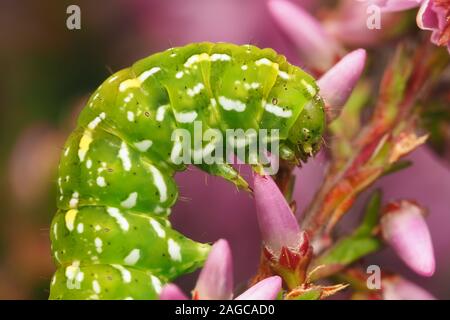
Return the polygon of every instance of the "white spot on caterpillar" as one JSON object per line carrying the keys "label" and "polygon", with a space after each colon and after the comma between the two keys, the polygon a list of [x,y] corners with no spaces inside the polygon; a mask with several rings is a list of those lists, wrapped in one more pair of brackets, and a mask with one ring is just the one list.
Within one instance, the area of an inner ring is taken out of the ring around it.
{"label": "white spot on caterpillar", "polygon": [[211,56],[211,61],[229,61],[231,60],[231,56],[230,56],[226,54],[220,54],[216,53]]}
{"label": "white spot on caterpillar", "polygon": [[157,110],[156,116],[156,120],[160,122],[164,120],[165,113],[166,109],[170,106],[168,105],[161,105],[163,106],[159,106]]}
{"label": "white spot on caterpillar", "polygon": [[92,166],[92,162],[89,158],[86,163],[86,166],[89,170]]}
{"label": "white spot on caterpillar", "polygon": [[139,151],[144,152],[145,152],[152,146],[153,142],[150,140],[142,140],[142,141],[134,143],[134,145]]}
{"label": "white spot on caterpillar", "polygon": [[167,199],[167,187],[163,177],[160,171],[154,166],[149,164],[149,168],[153,176],[154,183],[159,192],[160,200],[160,202],[165,202]]}
{"label": "white spot on caterpillar", "polygon": [[95,231],[97,231],[101,230],[101,226],[100,225],[96,225],[95,227]]}
{"label": "white spot on caterpillar", "polygon": [[76,216],[78,212],[76,209],[72,209],[68,210],[65,216],[65,220],[66,226],[69,231],[73,231],[74,227],[74,223]]}
{"label": "white spot on caterpillar", "polygon": [[98,237],[97,236],[94,240],[94,242],[96,249],[97,252],[100,253],[102,252],[102,248],[103,244],[102,240]]}
{"label": "white spot on caterpillar", "polygon": [[269,103],[264,103],[264,101],[263,100],[263,105],[265,110],[268,112],[273,114],[279,117],[288,118],[292,116],[292,111],[290,110],[283,110],[283,108]]}
{"label": "white spot on caterpillar", "polygon": [[80,140],[79,145],[78,155],[81,162],[83,162],[86,154],[92,141],[93,141],[92,136],[92,134],[90,130],[85,130],[84,134],[83,135]]}
{"label": "white spot on caterpillar", "polygon": [[80,271],[79,271],[76,276],[76,281],[78,282],[82,282],[84,279],[84,273]]}
{"label": "white spot on caterpillar", "polygon": [[127,113],[127,117],[128,121],[133,122],[134,120],[134,113],[132,111],[128,111]]}
{"label": "white spot on caterpillar", "polygon": [[133,78],[135,79],[129,79],[124,81],[120,83],[119,87],[119,91],[121,92],[125,91],[130,88],[133,88],[140,87],[141,83],[142,82],[138,80],[140,79]]}
{"label": "white spot on caterpillar", "polygon": [[129,94],[124,98],[124,102],[126,103],[130,102],[134,95],[135,94],[131,93]]}
{"label": "white spot on caterpillar", "polygon": [[192,89],[190,88],[187,89],[187,94],[191,97],[193,97],[201,92],[204,88],[204,87],[203,83],[197,83]]}
{"label": "white spot on caterpillar", "polygon": [[174,110],[174,114],[176,119],[179,123],[190,123],[194,121],[197,117],[197,113],[196,111],[186,112],[175,112]]}
{"label": "white spot on caterpillar", "polygon": [[257,60],[255,63],[255,65],[259,66],[264,65],[271,66],[275,64],[275,63],[266,58],[264,58]]}
{"label": "white spot on caterpillar", "polygon": [[254,89],[255,90],[259,88],[260,86],[260,84],[256,82],[251,82],[253,83],[248,84],[250,83],[244,83],[244,86],[246,90]]}
{"label": "white spot on caterpillar", "polygon": [[243,69],[244,71],[248,69],[248,66],[246,65],[242,65],[241,67],[242,71]]}
{"label": "white spot on caterpillar", "polygon": [[161,69],[158,67],[154,67],[142,73],[138,78],[128,79],[120,83],[119,87],[119,91],[123,92],[130,88],[137,88],[141,86],[142,82],[144,82],[147,78],[160,71]]}
{"label": "white spot on caterpillar", "polygon": [[195,54],[188,58],[185,63],[184,65],[186,68],[190,68],[193,65],[199,62],[204,61],[208,61],[209,59],[209,55],[206,53],[203,53],[199,54]]}
{"label": "white spot on caterpillar", "polygon": [[177,72],[175,76],[177,79],[181,79],[183,77],[184,73],[183,71],[178,71],[180,72]]}
{"label": "white spot on caterpillar", "polygon": [[95,129],[98,124],[104,119],[105,119],[106,115],[103,111],[100,115],[95,118],[88,124],[88,128],[92,130]]}
{"label": "white spot on caterpillar", "polygon": [[58,256],[58,252],[56,251],[54,251],[53,255],[54,253],[54,258],[57,259],[55,260],[59,262],[60,261]]}
{"label": "white spot on caterpillar", "polygon": [[66,268],[65,274],[67,278],[72,279],[74,279],[79,268],[79,261],[73,261],[72,265],[71,265],[67,267]]}
{"label": "white spot on caterpillar", "polygon": [[118,155],[122,162],[124,170],[128,172],[131,168],[131,161],[129,157],[129,154],[128,149],[125,142],[122,142],[121,147],[119,151],[119,155]]}
{"label": "white spot on caterpillar", "polygon": [[[79,283],[83,281],[84,277],[84,273],[80,271],[79,267],[80,263],[80,262],[76,260],[72,262],[72,265],[66,267],[65,274],[67,278],[67,280],[66,285],[68,289],[73,289],[78,287],[79,289]],[[75,284],[74,282],[75,279]]]}
{"label": "white spot on caterpillar", "polygon": [[128,283],[132,282],[131,281],[131,275],[130,271],[125,268],[121,265],[116,264],[112,264],[111,266],[116,269],[120,271],[121,273],[122,278],[123,282]]}
{"label": "white spot on caterpillar", "polygon": [[290,78],[289,74],[283,71],[279,70],[278,73],[279,77],[283,78],[282,79],[286,80],[290,79]]}
{"label": "white spot on caterpillar", "polygon": [[163,213],[170,214],[171,211],[170,208],[163,208],[160,206],[156,206],[154,210],[154,213],[160,214]]}
{"label": "white spot on caterpillar", "polygon": [[213,107],[216,107],[217,103],[215,99],[213,97],[212,99],[211,97],[210,102]]}
{"label": "white spot on caterpillar", "polygon": [[92,283],[92,288],[95,293],[98,294],[101,292],[101,288],[99,282],[97,280],[93,280]]}
{"label": "white spot on caterpillar", "polygon": [[168,239],[168,251],[170,256],[172,260],[177,261],[181,261],[182,257],[181,259],[180,247],[179,244],[174,241],[172,238]]}
{"label": "white spot on caterpillar", "polygon": [[151,277],[151,281],[154,289],[155,289],[156,293],[158,294],[160,293],[162,289],[162,285],[160,279],[153,275],[149,276]]}
{"label": "white spot on caterpillar", "polygon": [[108,81],[108,83],[111,83],[115,81],[118,77],[118,75],[115,75],[111,77]]}
{"label": "white spot on caterpillar", "polygon": [[96,181],[97,185],[101,187],[105,187],[106,186],[106,182],[104,177],[100,176],[98,177],[97,177]]}
{"label": "white spot on caterpillar", "polygon": [[161,69],[158,67],[154,67],[140,74],[138,78],[141,83],[145,81],[147,78],[160,71]]}
{"label": "white spot on caterpillar", "polygon": [[138,195],[138,193],[137,192],[133,192],[129,194],[128,198],[121,202],[121,206],[125,208],[133,208],[136,204],[137,199]]}
{"label": "white spot on caterpillar", "polygon": [[107,211],[110,216],[116,219],[117,222],[123,231],[128,231],[129,227],[129,224],[127,220],[126,219],[117,208],[110,207],[106,209],[108,210]]}
{"label": "white spot on caterpillar", "polygon": [[57,229],[58,225],[56,222],[53,226],[53,231],[55,240],[57,240],[58,236],[57,238]]}
{"label": "white spot on caterpillar", "polygon": [[79,199],[77,198],[79,198],[79,194],[78,192],[74,192],[72,195],[72,197],[70,201],[69,200],[69,204],[70,208],[76,208],[78,204]]}
{"label": "white spot on caterpillar", "polygon": [[246,105],[240,101],[238,100],[234,100],[226,98],[227,97],[220,96],[219,99],[219,104],[227,111],[231,111],[231,110],[239,112],[243,112],[246,108]]}
{"label": "white spot on caterpillar", "polygon": [[140,250],[138,249],[133,249],[128,255],[124,260],[124,263],[128,265],[135,265],[140,258]]}
{"label": "white spot on caterpillar", "polygon": [[70,149],[70,147],[68,147],[65,149],[64,156],[66,156],[67,157],[69,153]]}
{"label": "white spot on caterpillar", "polygon": [[[123,300],[135,300],[133,298],[129,296],[129,297],[124,298]],[[172,56],[172,55],[171,54],[171,56]]]}
{"label": "white spot on caterpillar", "polygon": [[99,300],[99,296],[96,294],[92,294],[94,295],[90,295],[89,298],[91,300]]}
{"label": "white spot on caterpillar", "polygon": [[315,96],[317,92],[316,91],[314,87],[303,79],[302,78],[301,82],[305,87],[308,92],[311,96]]}
{"label": "white spot on caterpillar", "polygon": [[166,234],[164,230],[158,221],[155,220],[151,218],[150,217],[149,221],[151,225],[157,234],[160,238],[164,238]]}
{"label": "white spot on caterpillar", "polygon": [[83,233],[84,229],[84,225],[83,223],[79,223],[77,226],[77,231],[79,234]]}

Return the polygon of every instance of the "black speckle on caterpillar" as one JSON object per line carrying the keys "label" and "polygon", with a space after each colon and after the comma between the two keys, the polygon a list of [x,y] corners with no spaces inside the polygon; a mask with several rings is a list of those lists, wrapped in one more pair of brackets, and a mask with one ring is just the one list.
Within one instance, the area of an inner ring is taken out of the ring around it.
{"label": "black speckle on caterpillar", "polygon": [[[77,128],[69,137],[61,157],[58,182],[58,211],[53,220],[51,230],[52,252],[58,268],[51,282],[50,299],[156,299],[162,285],[174,278],[201,266],[209,251],[209,245],[192,241],[171,228],[167,217],[179,194],[173,176],[176,171],[185,170],[186,164],[176,164],[171,157],[175,143],[171,138],[173,131],[181,127],[192,132],[195,121],[201,121],[204,130],[212,128],[223,132],[228,129],[279,129],[280,157],[287,159],[303,159],[318,150],[325,125],[324,107],[314,79],[299,68],[289,64],[284,57],[269,49],[262,49],[249,45],[240,46],[223,43],[196,43],[154,54],[111,76],[96,90],[79,116]],[[222,177],[245,189],[246,183],[229,163],[197,164],[197,166],[208,173]]]}

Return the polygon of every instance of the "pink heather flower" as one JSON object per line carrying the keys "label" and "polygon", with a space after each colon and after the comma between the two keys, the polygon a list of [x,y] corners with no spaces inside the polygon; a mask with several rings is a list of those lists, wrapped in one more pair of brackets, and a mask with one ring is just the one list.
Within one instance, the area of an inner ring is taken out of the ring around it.
{"label": "pink heather flower", "polygon": [[[195,288],[192,293],[193,300],[231,300],[233,296],[233,274],[231,248],[226,240],[220,239],[213,245],[207,260],[200,274]],[[271,300],[275,299],[282,288],[281,278],[276,276],[265,279],[257,283],[239,296],[237,299],[244,300]],[[160,300],[184,300],[188,299],[184,293],[174,284],[168,284],[163,287],[160,296]]]}
{"label": "pink heather flower", "polygon": [[450,0],[424,0],[422,5],[418,13],[417,18],[417,23],[420,28],[426,30],[432,30],[431,42],[439,46],[446,46],[450,54]]}
{"label": "pink heather flower", "polygon": [[[347,101],[361,75],[364,68],[366,57],[366,51],[363,49],[358,49],[346,55],[334,66],[321,77],[317,82],[320,89],[321,96],[323,97],[327,105],[333,108],[333,110],[340,110]],[[334,115],[335,116],[339,115],[337,111]]]}
{"label": "pink heather flower", "polygon": [[284,0],[269,0],[268,5],[269,11],[279,26],[288,36],[295,45],[302,61],[308,67],[319,72],[323,72],[332,66],[339,57],[341,50],[338,44],[323,28],[319,21],[299,6]]}
{"label": "pink heather flower", "polygon": [[159,299],[162,300],[188,300],[187,296],[175,285],[173,284],[168,284],[163,287],[163,288],[160,294]]}
{"label": "pink heather flower", "polygon": [[411,202],[407,201],[401,201],[401,202],[389,204],[386,208],[381,219],[381,228],[383,237],[388,244],[392,247],[403,261],[413,270],[419,274],[425,276],[432,276],[435,270],[435,262],[433,246],[429,230],[423,216],[423,209]]}
{"label": "pink heather flower", "polygon": [[211,300],[224,300],[231,299],[233,292],[233,270],[231,250],[227,241],[222,239],[220,239],[213,245],[207,260],[200,274],[195,288],[193,294],[194,299]]}
{"label": "pink heather flower", "polygon": [[281,290],[282,284],[282,279],[278,276],[272,276],[261,281],[257,283],[240,295],[234,299],[237,300],[275,300],[278,294]]}
{"label": "pink heather flower", "polygon": [[265,176],[255,175],[254,180],[254,195],[259,226],[264,244],[269,251],[276,256],[280,255],[283,247],[294,248],[298,248],[301,240],[300,233],[300,229],[297,220],[283,195],[273,180],[270,176]]}
{"label": "pink heather flower", "polygon": [[394,276],[383,279],[382,284],[382,294],[383,300],[435,300],[436,298],[424,289],[413,283],[409,281],[398,276]]}
{"label": "pink heather flower", "polygon": [[436,45],[441,46],[446,46],[450,54],[450,0],[373,0],[373,3],[381,7],[382,11],[390,11],[390,12],[406,10],[420,6],[420,8],[416,18],[419,28],[432,31],[431,42]]}
{"label": "pink heather flower", "polygon": [[254,180],[254,194],[257,216],[263,242],[263,251],[265,260],[273,271],[283,277],[288,287],[292,289],[301,284],[306,279],[306,272],[313,253],[307,233],[300,230],[297,220],[280,190],[270,176],[265,176],[255,175]]}

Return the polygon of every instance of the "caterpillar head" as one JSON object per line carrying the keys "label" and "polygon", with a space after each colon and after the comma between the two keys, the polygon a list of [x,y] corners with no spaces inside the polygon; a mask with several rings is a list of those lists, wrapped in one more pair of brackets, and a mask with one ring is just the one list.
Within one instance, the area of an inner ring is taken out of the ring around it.
{"label": "caterpillar head", "polygon": [[326,121],[323,99],[317,94],[312,99],[307,102],[290,131],[288,140],[295,151],[297,159],[304,161],[310,156],[319,151],[322,140],[322,135],[325,129]]}

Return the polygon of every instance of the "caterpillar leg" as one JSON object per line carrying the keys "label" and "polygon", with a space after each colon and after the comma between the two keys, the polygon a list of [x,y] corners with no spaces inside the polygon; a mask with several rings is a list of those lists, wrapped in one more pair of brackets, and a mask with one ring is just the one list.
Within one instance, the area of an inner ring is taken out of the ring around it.
{"label": "caterpillar leg", "polygon": [[219,163],[214,163],[209,165],[207,164],[201,164],[195,165],[200,169],[212,175],[218,176],[223,178],[229,181],[235,185],[239,188],[249,192],[252,192],[246,180],[230,165],[226,163],[218,164]]}

